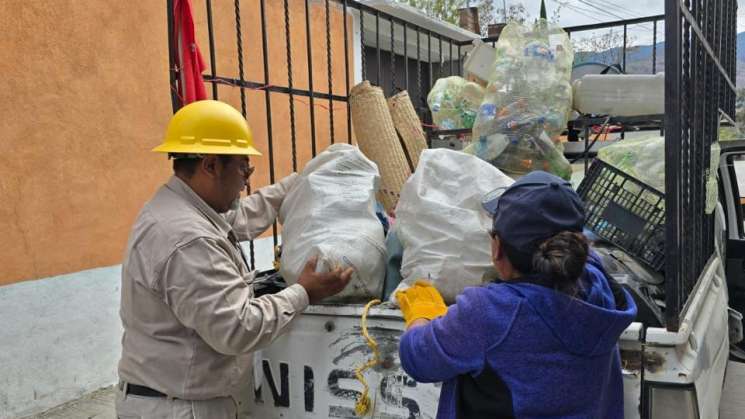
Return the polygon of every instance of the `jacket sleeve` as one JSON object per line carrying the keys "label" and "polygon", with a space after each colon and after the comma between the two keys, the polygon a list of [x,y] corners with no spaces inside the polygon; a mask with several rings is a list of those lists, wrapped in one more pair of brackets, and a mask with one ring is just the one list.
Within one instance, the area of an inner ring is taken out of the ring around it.
{"label": "jacket sleeve", "polygon": [[254,239],[268,229],[274,222],[278,215],[280,207],[287,193],[295,184],[298,180],[298,175],[294,173],[274,184],[259,189],[247,197],[243,198],[240,203],[240,207],[236,210],[228,212],[225,216],[227,220],[232,226],[239,241],[244,241]]}
{"label": "jacket sleeve", "polygon": [[228,355],[235,355],[250,352],[267,346],[285,331],[293,319],[308,306],[308,294],[302,286],[295,284],[276,294],[254,298],[250,285],[245,282],[235,263],[217,241],[201,237],[177,249],[164,265],[161,278],[164,299],[180,322],[185,326],[192,329],[216,351]]}
{"label": "jacket sleeve", "polygon": [[412,328],[403,335],[400,342],[399,353],[402,367],[411,377],[420,382],[442,382],[468,372],[478,372],[483,369],[487,350],[493,341],[499,325],[491,325],[486,322],[484,298],[481,294],[484,290],[477,288],[467,288],[457,299],[456,304],[450,306],[446,315],[421,326]]}

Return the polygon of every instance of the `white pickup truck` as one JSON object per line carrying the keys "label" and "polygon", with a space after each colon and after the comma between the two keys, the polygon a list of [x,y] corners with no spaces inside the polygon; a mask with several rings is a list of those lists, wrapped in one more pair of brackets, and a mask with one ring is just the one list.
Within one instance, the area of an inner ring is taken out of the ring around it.
{"label": "white pickup truck", "polygon": [[[741,316],[730,307],[728,286],[745,290],[745,233],[735,164],[745,157],[745,141],[723,143],[720,170],[720,203],[715,214],[715,252],[697,283],[682,314],[678,332],[671,332],[664,328],[664,277],[638,263],[627,253],[606,243],[598,243],[596,248],[603,258],[607,271],[633,294],[640,311],[637,320],[629,326],[620,339],[623,373],[626,418],[685,419],[717,417],[731,344],[742,338]],[[353,372],[373,355],[361,332],[362,305],[316,305],[310,307],[294,324],[290,330],[267,349],[257,354],[255,362],[254,395],[247,409],[255,418],[355,418],[355,402],[363,387]],[[368,332],[379,344],[382,363],[365,373],[373,406],[367,418],[435,418],[440,388],[439,384],[421,384],[412,379],[401,369],[398,359],[398,340],[404,329],[400,311],[382,306],[371,308],[368,318]]]}

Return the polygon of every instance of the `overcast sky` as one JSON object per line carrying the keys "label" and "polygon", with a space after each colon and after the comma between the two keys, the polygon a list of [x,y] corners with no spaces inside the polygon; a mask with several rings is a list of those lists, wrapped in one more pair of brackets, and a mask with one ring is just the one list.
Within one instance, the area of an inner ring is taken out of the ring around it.
{"label": "overcast sky", "polygon": [[[611,21],[660,14],[664,14],[664,0],[546,0],[547,11],[549,18],[561,3],[569,5],[561,8],[559,23],[563,26],[572,26],[605,21]],[[652,23],[644,25],[636,25],[629,28],[631,35],[634,39],[634,45],[652,44]],[[520,3],[524,4],[532,16],[537,16],[540,8],[540,0],[504,0],[507,6]],[[738,32],[745,32],[745,0],[738,0]],[[664,27],[661,23],[658,27],[658,41],[664,40]],[[494,0],[498,8],[502,8],[502,0]],[[593,35],[587,32],[587,36]]]}

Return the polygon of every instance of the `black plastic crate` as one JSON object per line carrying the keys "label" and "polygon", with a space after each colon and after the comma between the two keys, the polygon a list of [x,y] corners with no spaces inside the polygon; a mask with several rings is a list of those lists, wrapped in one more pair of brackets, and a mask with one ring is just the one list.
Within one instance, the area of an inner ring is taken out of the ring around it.
{"label": "black plastic crate", "polygon": [[586,204],[586,227],[602,238],[627,251],[658,272],[664,270],[665,256],[665,198],[663,193],[596,158],[579,187],[578,192]]}

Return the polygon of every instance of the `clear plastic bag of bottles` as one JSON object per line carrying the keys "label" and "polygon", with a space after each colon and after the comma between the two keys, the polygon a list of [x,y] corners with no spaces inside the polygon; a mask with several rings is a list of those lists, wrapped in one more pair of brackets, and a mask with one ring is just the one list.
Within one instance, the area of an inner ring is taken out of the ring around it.
{"label": "clear plastic bag of bottles", "polygon": [[472,129],[480,105],[484,96],[484,89],[476,83],[470,82],[459,76],[452,76],[438,79],[429,94],[427,100],[434,122],[442,130],[460,129]]}
{"label": "clear plastic bag of bottles", "polygon": [[564,156],[559,136],[565,130],[572,103],[572,89],[570,83],[571,69],[574,56],[569,38],[562,29],[540,19],[532,27],[511,22],[504,29],[496,46],[496,58],[493,71],[473,127],[473,142],[465,151],[490,162],[508,174],[519,176],[534,170],[548,171],[566,179],[571,177],[571,166]]}

